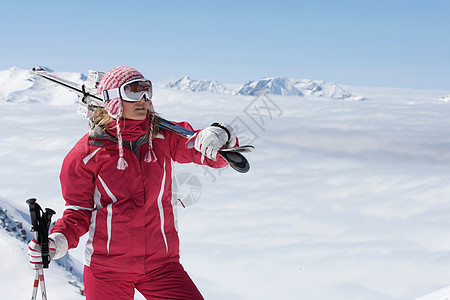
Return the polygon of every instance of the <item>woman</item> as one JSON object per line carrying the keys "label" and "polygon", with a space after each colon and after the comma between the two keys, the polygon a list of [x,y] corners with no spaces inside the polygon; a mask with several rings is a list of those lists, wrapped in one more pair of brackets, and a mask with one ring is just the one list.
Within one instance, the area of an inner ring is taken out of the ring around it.
{"label": "woman", "polygon": [[[87,299],[133,299],[135,288],[148,299],[204,299],[179,262],[179,240],[177,232],[176,203],[172,189],[172,162],[204,164],[214,168],[226,167],[227,163],[217,152],[221,147],[233,147],[236,143],[236,137],[229,125],[223,124],[215,125],[198,132],[193,138],[194,148],[186,148],[187,140],[175,133],[158,128],[156,115],[151,101],[152,93],[151,82],[135,69],[121,66],[106,72],[98,86],[98,91],[105,99],[105,109],[97,110],[91,120],[91,131],[77,143],[64,160],[60,176],[63,196],[66,202],[66,209],[51,231],[50,238],[51,258],[56,259],[64,256],[68,249],[75,248],[81,236],[89,232],[85,253],[84,285]],[[40,246],[33,240],[29,245],[30,262],[37,268],[42,268]],[[178,123],[183,127],[193,130],[188,123]]]}

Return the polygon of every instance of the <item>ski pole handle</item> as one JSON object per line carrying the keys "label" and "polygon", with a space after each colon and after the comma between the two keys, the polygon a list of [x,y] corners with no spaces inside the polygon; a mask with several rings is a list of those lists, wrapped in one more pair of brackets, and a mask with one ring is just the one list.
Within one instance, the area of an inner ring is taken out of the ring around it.
{"label": "ski pole handle", "polygon": [[49,247],[48,232],[51,221],[51,218],[56,212],[49,208],[44,209],[46,210],[42,214],[42,209],[37,202],[36,198],[30,198],[25,202],[29,205],[32,228],[36,242],[41,245],[41,249],[42,259],[43,268],[48,268],[50,260],[49,251]]}
{"label": "ski pole handle", "polygon": [[50,262],[49,249],[49,244],[48,233],[51,221],[51,218],[55,213],[56,212],[49,208],[45,208],[45,211],[42,216],[41,220],[41,224],[39,225],[40,229],[41,241],[41,246],[42,256],[43,268],[48,268],[49,262]]}
{"label": "ski pole handle", "polygon": [[39,204],[36,203],[37,199],[33,198],[29,198],[26,202],[29,206],[31,222],[32,227],[31,230],[34,234],[34,238],[39,245],[40,243],[39,228],[38,221],[39,223],[41,209],[39,205]]}

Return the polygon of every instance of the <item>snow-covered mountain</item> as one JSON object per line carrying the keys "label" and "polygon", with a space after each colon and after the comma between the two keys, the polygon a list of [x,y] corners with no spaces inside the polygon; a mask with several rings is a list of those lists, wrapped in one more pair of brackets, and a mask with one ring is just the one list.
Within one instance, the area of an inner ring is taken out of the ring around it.
{"label": "snow-covered mountain", "polygon": [[305,96],[324,97],[334,99],[359,100],[364,100],[363,97],[354,96],[335,83],[316,80],[300,79],[293,79],[285,77],[268,77],[258,80],[251,81],[236,88],[228,87],[216,81],[206,80],[195,80],[186,76],[176,81],[170,81],[165,87],[172,88],[191,92],[206,91],[216,93],[239,95],[257,96],[265,93],[273,95],[288,96]]}
{"label": "snow-covered mountain", "polygon": [[[364,100],[363,97],[354,96],[335,83],[316,80],[300,79],[292,79],[284,77],[275,78],[271,77],[264,78],[256,81],[251,81],[236,88],[230,87],[214,80],[196,80],[186,76],[178,80],[170,81],[164,86],[167,88],[195,92],[209,92],[219,94],[257,96],[265,93],[273,95],[288,96],[305,96],[322,97],[334,99],[357,100]],[[76,97],[71,93],[62,88],[42,79],[37,79],[26,71],[15,67],[0,72],[0,101],[27,103],[52,101],[57,104],[61,104],[76,101]],[[84,74],[72,72],[56,72],[47,68],[47,70],[52,72],[61,77],[81,84],[87,78]],[[51,93],[52,97],[41,97],[44,90],[46,94]]]}
{"label": "snow-covered mountain", "polygon": [[0,196],[0,228],[2,228],[12,236],[23,242],[28,241],[33,237],[29,230],[31,226],[26,213],[19,211],[5,199]]}
{"label": "snow-covered mountain", "polygon": [[255,81],[251,81],[239,87],[234,93],[238,95],[242,95],[257,96],[266,93],[274,95],[278,95],[289,96],[293,95],[296,96],[304,96],[303,92],[295,86],[294,82],[290,79],[285,77],[277,78],[268,77],[260,80]]}
{"label": "snow-covered mountain", "polygon": [[[73,94],[62,88],[45,80],[41,79],[29,74],[29,72],[25,70],[15,67],[6,70],[0,71],[0,102],[6,102],[21,103],[52,102],[52,104],[59,104],[70,103],[76,101],[77,97]],[[80,83],[86,80],[86,76],[82,74],[73,72],[55,72],[50,69],[46,68],[48,71],[53,72],[57,75],[72,81]]]}
{"label": "snow-covered mountain", "polygon": [[278,78],[270,77],[255,81],[251,81],[240,87],[234,94],[256,96],[265,93],[274,95],[291,96],[306,96],[324,97],[333,99],[364,100],[364,97],[356,97],[351,94],[338,85],[334,83],[316,80],[302,79],[294,79],[283,77]]}
{"label": "snow-covered mountain", "polygon": [[[33,238],[33,234],[30,230],[31,228],[29,212],[26,212],[17,207],[17,203],[12,203],[0,195],[0,246],[5,240],[10,240],[8,247],[15,242],[21,249],[14,249],[14,256],[10,253],[7,258],[8,260],[12,260],[24,253],[27,248],[27,243]],[[66,293],[68,290],[71,295],[68,295],[67,299],[72,299],[77,298],[77,292],[82,290],[83,265],[80,261],[74,258],[69,254],[52,263],[51,270],[53,273],[50,280],[52,287],[51,295],[58,291]],[[27,266],[16,273],[27,273],[23,278],[24,280],[28,279],[28,275],[32,273],[31,266],[27,265],[26,260],[22,256],[20,263]],[[10,274],[8,267],[3,269],[4,275],[14,278],[16,274]],[[5,299],[14,299],[13,295],[7,292],[1,296]],[[0,253],[9,253],[3,246]],[[56,282],[59,286],[57,288],[53,287]],[[6,279],[0,277],[4,281]],[[3,259],[3,264],[6,265]],[[28,293],[31,293],[31,288]],[[2,257],[6,258],[3,254]]]}
{"label": "snow-covered mountain", "polygon": [[220,83],[216,81],[210,80],[194,80],[187,76],[185,76],[175,81],[170,81],[166,85],[167,88],[169,88],[187,91],[198,92],[208,92],[225,94],[229,94],[232,92],[227,87]]}
{"label": "snow-covered mountain", "polygon": [[15,102],[19,101],[24,102],[33,102],[29,101],[29,97],[24,97],[23,92],[26,91],[28,95],[29,90],[32,89],[35,84],[35,80],[28,74],[23,70],[14,67],[7,70],[0,71],[0,86],[2,87],[0,90],[0,99],[7,102]]}

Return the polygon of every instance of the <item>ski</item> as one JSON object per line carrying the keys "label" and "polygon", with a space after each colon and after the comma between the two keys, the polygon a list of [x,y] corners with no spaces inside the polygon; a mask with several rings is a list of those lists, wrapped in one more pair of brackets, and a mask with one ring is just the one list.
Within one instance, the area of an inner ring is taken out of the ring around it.
{"label": "ski", "polygon": [[[86,118],[90,118],[95,110],[99,108],[104,108],[104,102],[102,98],[97,92],[97,86],[104,74],[103,72],[93,70],[89,70],[89,74],[87,79],[82,85],[59,77],[40,67],[31,69],[30,74],[43,78],[61,86],[75,93],[78,97],[79,107],[78,114]],[[219,154],[226,160],[232,168],[241,173],[247,173],[250,167],[248,160],[240,153],[247,153],[253,151],[255,148],[251,145],[244,145],[229,149],[223,149],[219,150]],[[188,139],[196,133],[158,116],[158,121],[159,127],[176,133]]]}
{"label": "ski", "polygon": [[241,146],[237,146],[233,148],[226,149],[222,149],[219,151],[223,152],[227,152],[244,153],[249,153],[256,149],[255,148],[253,145],[243,145]]}

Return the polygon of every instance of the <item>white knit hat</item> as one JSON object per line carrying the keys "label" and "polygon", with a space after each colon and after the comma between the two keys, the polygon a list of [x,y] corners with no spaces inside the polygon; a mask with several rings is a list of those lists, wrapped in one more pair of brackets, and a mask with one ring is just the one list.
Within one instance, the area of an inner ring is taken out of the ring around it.
{"label": "white knit hat", "polygon": [[[145,77],[138,71],[132,68],[125,66],[118,66],[105,73],[100,82],[97,88],[97,92],[102,96],[103,91],[118,88],[125,83],[134,79],[145,79]],[[128,165],[123,156],[123,146],[122,137],[119,124],[123,112],[122,101],[120,98],[111,98],[105,104],[105,108],[109,115],[115,119],[116,119],[116,123],[119,152],[119,158],[117,168],[123,171]],[[156,157],[153,151],[152,143],[153,127],[155,113],[153,107],[151,100],[150,101],[150,108],[151,118],[149,126],[150,126],[150,131],[148,145],[149,143],[149,152],[145,158],[146,162],[156,161]]]}

